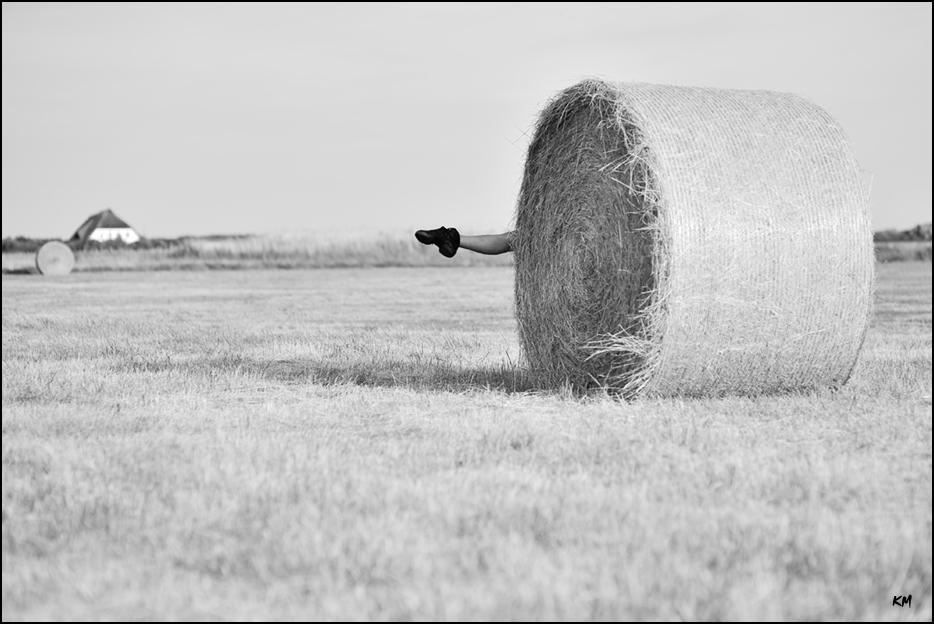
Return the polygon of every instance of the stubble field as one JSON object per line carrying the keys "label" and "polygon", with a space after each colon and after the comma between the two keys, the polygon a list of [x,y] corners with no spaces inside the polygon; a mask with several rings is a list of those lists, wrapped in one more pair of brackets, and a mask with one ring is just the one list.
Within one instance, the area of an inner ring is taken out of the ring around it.
{"label": "stubble field", "polygon": [[[7,274],[2,281],[2,619],[404,619],[797,619],[930,620],[932,575],[931,263],[880,264],[875,317],[853,379],[842,391],[763,398],[619,402],[603,395],[583,398],[531,390],[523,375],[512,310],[511,267],[261,271],[81,273],[62,278]],[[893,595],[910,595],[911,607],[892,607]]]}

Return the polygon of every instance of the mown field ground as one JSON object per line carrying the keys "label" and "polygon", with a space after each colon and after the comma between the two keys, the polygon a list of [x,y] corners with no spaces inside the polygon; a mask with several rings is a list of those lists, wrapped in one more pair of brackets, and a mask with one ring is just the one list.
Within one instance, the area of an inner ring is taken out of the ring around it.
{"label": "mown field ground", "polygon": [[[2,619],[197,619],[803,619],[930,620],[932,584],[931,263],[881,264],[875,317],[853,380],[839,392],[759,398],[622,402],[529,391],[522,370],[512,311],[512,269],[493,268],[81,273],[59,278],[7,274],[2,280]],[[911,608],[892,606],[893,595],[910,595]]]}

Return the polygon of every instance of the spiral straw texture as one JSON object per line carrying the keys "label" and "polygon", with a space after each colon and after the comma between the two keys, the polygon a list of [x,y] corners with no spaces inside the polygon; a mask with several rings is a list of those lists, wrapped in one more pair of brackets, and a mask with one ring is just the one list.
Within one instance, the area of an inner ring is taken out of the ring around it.
{"label": "spiral straw texture", "polygon": [[751,395],[840,386],[850,377],[871,313],[874,261],[868,201],[856,159],[843,131],[825,111],[797,96],[773,92],[695,88],[588,80],[559,93],[543,110],[530,146],[515,220],[516,310],[521,341],[533,376],[541,387],[604,388],[627,397]]}

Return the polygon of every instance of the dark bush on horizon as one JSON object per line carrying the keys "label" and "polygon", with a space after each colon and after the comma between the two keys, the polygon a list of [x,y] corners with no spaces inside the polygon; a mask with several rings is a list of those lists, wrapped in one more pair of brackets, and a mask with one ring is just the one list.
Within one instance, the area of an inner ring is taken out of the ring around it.
{"label": "dark bush on horizon", "polygon": [[43,244],[52,240],[60,240],[58,239],[35,239],[20,236],[13,238],[2,238],[2,253],[14,253],[18,252],[33,253],[37,251]]}
{"label": "dark bush on horizon", "polygon": [[932,241],[932,223],[920,224],[908,230],[896,230],[892,229],[875,232],[874,237],[874,242],[899,242],[928,241]]}

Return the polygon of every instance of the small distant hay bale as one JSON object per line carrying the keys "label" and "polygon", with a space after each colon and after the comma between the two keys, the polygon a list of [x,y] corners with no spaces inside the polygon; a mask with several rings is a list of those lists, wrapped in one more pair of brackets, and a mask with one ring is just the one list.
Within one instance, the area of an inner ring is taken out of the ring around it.
{"label": "small distant hay bale", "polygon": [[855,156],[841,128],[825,111],[797,96],[773,92],[694,88],[588,80],[559,93],[542,111],[529,151],[515,221],[516,310],[520,337],[533,377],[541,387],[603,388],[626,397],[754,395],[843,385],[852,371],[869,322],[874,274],[873,246],[867,196]]}
{"label": "small distant hay bale", "polygon": [[42,245],[36,254],[36,266],[39,272],[44,275],[53,275],[57,276],[69,274],[73,269],[75,262],[75,257],[71,249],[64,243],[57,241],[49,241]]}

